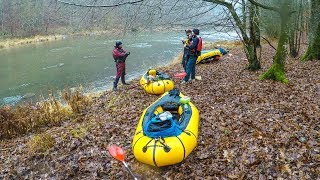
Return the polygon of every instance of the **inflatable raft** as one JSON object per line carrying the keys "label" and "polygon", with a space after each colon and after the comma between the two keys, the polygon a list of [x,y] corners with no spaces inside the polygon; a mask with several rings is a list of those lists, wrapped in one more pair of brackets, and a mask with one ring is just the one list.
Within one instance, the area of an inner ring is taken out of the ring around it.
{"label": "inflatable raft", "polygon": [[164,73],[161,73],[153,69],[150,70],[144,74],[140,80],[140,84],[147,93],[152,94],[162,94],[174,88],[174,83],[169,76]]}
{"label": "inflatable raft", "polygon": [[[138,124],[133,138],[132,147],[133,153],[136,159],[141,162],[158,167],[170,165],[182,162],[192,151],[196,147],[198,135],[199,111],[190,101],[187,97],[180,93],[178,89],[174,89],[164,94],[156,101],[144,110]],[[162,120],[162,115],[170,113],[169,119]]]}
{"label": "inflatable raft", "polygon": [[227,54],[227,51],[222,48],[218,48],[220,49],[208,50],[206,50],[202,51],[201,55],[197,58],[196,64],[200,63],[204,63],[209,61],[210,60],[219,60],[223,55]]}

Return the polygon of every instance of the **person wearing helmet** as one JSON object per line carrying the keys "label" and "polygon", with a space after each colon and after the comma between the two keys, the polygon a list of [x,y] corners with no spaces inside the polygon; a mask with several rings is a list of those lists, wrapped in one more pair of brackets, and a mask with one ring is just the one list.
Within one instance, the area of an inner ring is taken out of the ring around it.
{"label": "person wearing helmet", "polygon": [[186,66],[186,72],[187,74],[184,79],[181,83],[183,84],[189,81],[189,80],[191,76],[191,80],[195,80],[195,69],[196,61],[198,57],[197,48],[199,42],[199,38],[196,36],[199,35],[199,29],[193,29],[192,32],[192,39],[189,44],[188,51],[188,58]]}
{"label": "person wearing helmet", "polygon": [[116,91],[117,91],[117,85],[119,81],[120,77],[123,85],[127,85],[129,84],[125,82],[125,62],[128,55],[130,55],[130,52],[126,52],[122,47],[122,43],[121,41],[117,41],[114,49],[112,53],[114,60],[116,63],[116,75],[115,80],[113,83],[113,90]]}
{"label": "person wearing helmet", "polygon": [[157,71],[155,69],[151,69],[148,71],[147,82],[148,83],[155,81],[155,80],[157,76]]}

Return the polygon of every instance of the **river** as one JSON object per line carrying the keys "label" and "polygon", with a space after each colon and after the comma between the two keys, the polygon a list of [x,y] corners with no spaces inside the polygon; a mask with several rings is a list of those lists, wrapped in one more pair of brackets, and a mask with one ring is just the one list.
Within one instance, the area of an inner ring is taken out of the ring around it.
{"label": "river", "polygon": [[[0,50],[0,106],[7,104],[13,105],[28,100],[38,101],[42,96],[46,98],[50,92],[57,95],[60,90],[82,86],[84,92],[97,92],[112,88],[113,77],[115,74],[115,64],[111,54],[116,40],[121,40],[123,43],[123,48],[131,53],[126,62],[126,78],[129,80],[141,76],[148,68],[166,65],[172,61],[173,57],[177,56],[182,50],[181,38],[184,38],[184,31],[168,33],[159,32],[135,34],[129,34],[125,36],[119,37],[95,35],[75,38],[67,37],[61,40],[30,45],[26,46]],[[227,33],[219,33],[201,32],[202,41],[211,41],[235,39],[236,33]]]}

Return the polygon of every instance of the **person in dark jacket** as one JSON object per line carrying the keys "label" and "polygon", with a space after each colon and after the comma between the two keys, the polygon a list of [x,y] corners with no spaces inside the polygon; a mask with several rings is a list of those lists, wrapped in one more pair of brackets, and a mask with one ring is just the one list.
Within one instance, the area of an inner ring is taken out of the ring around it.
{"label": "person in dark jacket", "polygon": [[184,48],[183,52],[182,65],[185,71],[186,71],[186,65],[188,58],[189,44],[191,40],[192,31],[189,29],[187,30],[185,30],[186,35],[186,39],[184,40],[182,40],[182,41]]}
{"label": "person in dark jacket", "polygon": [[130,55],[130,52],[126,52],[122,47],[122,42],[117,40],[116,45],[112,53],[114,60],[116,63],[116,70],[117,68],[115,80],[113,83],[113,90],[116,91],[117,91],[117,85],[119,81],[120,77],[121,79],[122,84],[127,85],[129,84],[125,82],[125,62],[128,55]]}
{"label": "person in dark jacket", "polygon": [[200,39],[196,36],[199,35],[199,30],[197,29],[193,29],[192,32],[192,39],[189,45],[188,54],[188,58],[186,66],[186,72],[187,74],[182,82],[182,84],[183,84],[189,81],[189,80],[191,76],[191,80],[194,80],[195,78],[195,69],[196,61],[198,57],[197,47],[199,40]]}

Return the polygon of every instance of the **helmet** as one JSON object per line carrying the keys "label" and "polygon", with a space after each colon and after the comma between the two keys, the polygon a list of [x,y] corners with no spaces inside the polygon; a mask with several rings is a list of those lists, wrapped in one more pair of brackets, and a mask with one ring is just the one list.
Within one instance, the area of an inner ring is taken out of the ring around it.
{"label": "helmet", "polygon": [[199,35],[199,29],[194,29],[191,31],[193,31],[195,35]]}
{"label": "helmet", "polygon": [[118,46],[122,45],[122,42],[120,41],[116,41],[116,47],[120,47]]}
{"label": "helmet", "polygon": [[156,70],[155,69],[151,69],[148,71],[148,75],[152,76],[156,76]]}

